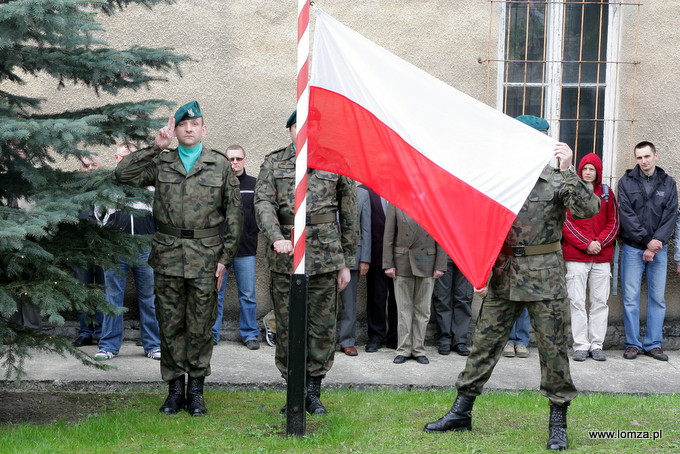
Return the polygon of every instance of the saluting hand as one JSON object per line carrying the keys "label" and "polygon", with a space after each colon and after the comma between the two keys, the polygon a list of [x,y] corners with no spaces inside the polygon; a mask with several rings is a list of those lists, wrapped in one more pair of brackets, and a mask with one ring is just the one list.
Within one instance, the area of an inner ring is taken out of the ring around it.
{"label": "saluting hand", "polygon": [[168,121],[167,125],[160,129],[155,138],[155,145],[162,149],[168,148],[172,142],[172,141],[175,136],[175,121],[174,116],[171,116]]}

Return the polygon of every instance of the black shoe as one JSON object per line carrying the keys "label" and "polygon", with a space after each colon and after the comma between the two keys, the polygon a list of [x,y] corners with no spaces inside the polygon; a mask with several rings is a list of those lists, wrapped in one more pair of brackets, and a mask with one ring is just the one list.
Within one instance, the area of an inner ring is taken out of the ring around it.
{"label": "black shoe", "polygon": [[405,356],[401,355],[398,355],[394,358],[393,363],[398,364],[403,364],[406,360],[407,359]]}
{"label": "black shoe", "polygon": [[393,349],[397,349],[397,343],[395,342],[386,342],[385,344],[386,348]]}
{"label": "black shoe", "polygon": [[453,349],[454,352],[461,356],[468,356],[470,355],[470,351],[468,347],[464,344],[461,343],[454,346]]}
{"label": "black shoe", "polygon": [[328,413],[320,400],[320,396],[322,377],[315,377],[307,376],[307,390],[305,402],[306,411],[312,415],[322,415]]}
{"label": "black shoe", "polygon": [[455,431],[472,430],[471,420],[472,416],[471,411],[476,397],[462,394],[458,394],[450,411],[441,418],[436,421],[429,423],[424,426],[424,432],[437,433],[449,431]]}
{"label": "black shoe", "polygon": [[75,339],[71,344],[75,347],[80,347],[90,345],[94,345],[94,343],[93,338],[89,337],[79,336],[79,337]]}
{"label": "black shoe", "polygon": [[429,364],[429,359],[424,355],[420,355],[422,356],[417,356],[414,358],[416,362],[417,362],[424,365]]}
{"label": "black shoe", "polygon": [[207,409],[205,405],[203,394],[203,390],[205,377],[189,377],[187,387],[187,410],[191,416],[202,416],[207,413]]}
{"label": "black shoe", "polygon": [[186,402],[185,393],[185,376],[181,374],[181,376],[169,381],[169,392],[164,404],[160,407],[159,411],[167,415],[171,415],[176,413],[184,408]]}
{"label": "black shoe", "polygon": [[368,342],[365,347],[365,351],[368,353],[373,353],[378,351],[380,347],[380,344],[378,343],[372,342]]}
{"label": "black shoe", "polygon": [[449,355],[451,351],[451,346],[447,344],[448,345],[439,345],[438,348],[438,354],[443,355]]}
{"label": "black shoe", "polygon": [[258,340],[256,339],[251,339],[245,342],[245,346],[250,350],[257,350],[260,348],[260,344]]}
{"label": "black shoe", "polygon": [[565,405],[559,405],[550,403],[549,430],[549,439],[547,443],[547,449],[553,451],[566,450],[568,446],[567,433],[567,413],[568,403]]}

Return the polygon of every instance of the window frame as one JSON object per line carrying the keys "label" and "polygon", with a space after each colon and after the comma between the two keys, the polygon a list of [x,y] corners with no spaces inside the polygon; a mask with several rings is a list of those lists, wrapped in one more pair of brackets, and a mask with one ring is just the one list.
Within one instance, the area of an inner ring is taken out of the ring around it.
{"label": "window frame", "polygon": [[[605,96],[602,117],[603,137],[602,141],[603,181],[611,186],[614,184],[616,164],[616,153],[618,142],[616,117],[619,105],[618,87],[619,77],[620,36],[621,6],[620,1],[608,0],[606,59],[606,72],[604,84],[589,82],[579,84],[585,87],[604,87]],[[545,70],[544,79],[545,89],[542,101],[544,114],[550,125],[550,137],[559,138],[562,89],[562,72],[563,62],[562,45],[563,41],[565,0],[538,0],[534,2],[547,4],[545,40]],[[507,7],[508,3],[519,3],[515,0],[501,1],[499,30],[496,109],[503,111],[505,102],[505,86],[526,85],[515,83],[506,83],[505,79],[506,73]],[[533,3],[527,1],[522,3]]]}

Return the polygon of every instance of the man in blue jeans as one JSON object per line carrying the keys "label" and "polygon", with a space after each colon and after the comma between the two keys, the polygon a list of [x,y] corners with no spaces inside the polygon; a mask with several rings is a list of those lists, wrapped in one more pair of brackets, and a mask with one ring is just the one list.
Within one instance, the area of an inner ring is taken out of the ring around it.
{"label": "man in blue jeans", "polygon": [[[232,265],[237,283],[240,312],[239,330],[241,338],[247,348],[251,350],[256,350],[260,348],[259,339],[259,330],[257,324],[255,281],[256,258],[258,234],[259,229],[256,224],[253,200],[256,178],[246,174],[245,167],[247,160],[244,149],[239,145],[231,145],[226,149],[226,154],[239,181],[243,214],[243,229],[238,252],[232,263]],[[214,344],[219,343],[224,306],[224,296],[226,288],[227,279],[230,269],[228,268],[218,295],[218,308],[217,319],[212,329]]]}
{"label": "man in blue jeans", "polygon": [[[156,317],[154,299],[154,273],[152,268],[147,264],[150,250],[145,250],[140,253],[140,264],[132,264],[120,259],[118,267],[105,270],[105,279],[106,297],[109,304],[119,307],[124,307],[124,297],[128,271],[132,270],[135,282],[139,307],[140,327],[140,334],[142,345],[147,356],[152,359],[157,360],[161,359],[159,325]],[[155,222],[151,213],[144,216],[134,216],[115,209],[109,209],[103,212],[95,208],[94,213],[96,219],[103,226],[120,228],[132,235],[152,235],[155,231]],[[124,315],[104,315],[103,320],[102,333],[99,343],[99,350],[95,355],[95,359],[99,361],[106,361],[118,355],[123,341],[124,325]],[[117,164],[125,156],[138,149],[132,144],[123,144],[117,147],[115,157]],[[135,208],[150,208],[141,205]]]}
{"label": "man in blue jeans", "polygon": [[[668,242],[673,234],[678,214],[678,199],[675,180],[656,165],[659,156],[654,145],[647,141],[636,144],[634,151],[637,165],[625,173],[618,183],[619,213],[621,229],[620,237],[624,243],[621,255],[621,278],[624,315],[625,345],[624,359],[634,359],[641,353],[661,361],[668,361],[668,356],[662,351],[663,329],[666,308],[665,293],[668,258]],[[640,334],[640,292],[643,273],[646,273],[648,296],[646,314],[646,328],[643,344]]]}

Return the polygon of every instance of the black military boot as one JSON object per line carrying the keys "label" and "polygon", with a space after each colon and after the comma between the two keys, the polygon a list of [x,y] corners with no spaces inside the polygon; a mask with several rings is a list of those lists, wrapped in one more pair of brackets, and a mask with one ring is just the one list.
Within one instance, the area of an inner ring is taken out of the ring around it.
{"label": "black military boot", "polygon": [[176,413],[184,408],[186,402],[185,393],[185,376],[183,375],[169,381],[169,390],[168,395],[162,407],[160,407],[159,411],[167,415],[171,415]]}
{"label": "black military boot", "polygon": [[424,431],[436,433],[440,432],[453,431],[472,430],[471,421],[472,417],[471,412],[476,397],[458,393],[456,398],[450,411],[441,418],[436,421],[428,423],[424,427]]}
{"label": "black military boot", "polygon": [[305,401],[306,405],[306,411],[313,415],[319,415],[326,414],[326,410],[321,401],[320,402],[320,397],[322,377],[314,377],[308,376],[307,380],[306,397]]}
{"label": "black military boot", "polygon": [[205,377],[196,377],[196,378],[189,376],[187,388],[187,411],[193,416],[201,416],[207,413],[207,410],[205,406],[203,394],[204,382]]}
{"label": "black military boot", "polygon": [[561,405],[550,403],[549,430],[549,439],[547,443],[547,449],[554,451],[562,450],[566,450],[568,446],[567,433],[567,413],[568,403]]}

